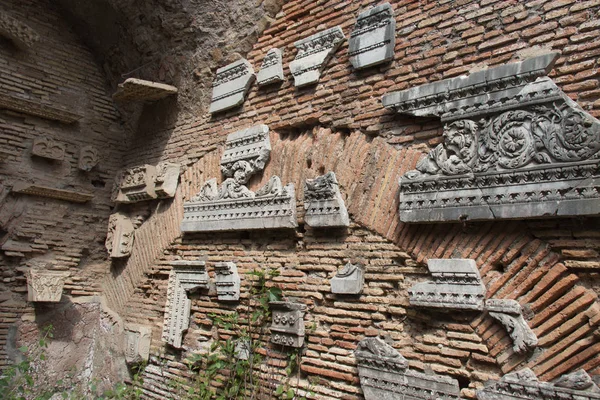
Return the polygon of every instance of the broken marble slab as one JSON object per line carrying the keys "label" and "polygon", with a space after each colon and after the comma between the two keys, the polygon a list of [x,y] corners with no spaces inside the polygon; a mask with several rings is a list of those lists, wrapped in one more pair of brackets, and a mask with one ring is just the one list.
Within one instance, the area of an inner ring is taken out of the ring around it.
{"label": "broken marble slab", "polygon": [[238,273],[236,264],[232,262],[219,262],[214,265],[215,277],[215,282],[218,300],[223,301],[237,301],[240,297],[240,277]]}
{"label": "broken marble slab", "polygon": [[395,37],[395,30],[396,24],[392,7],[389,3],[384,3],[359,14],[355,25],[349,39],[349,58],[354,68],[359,69],[366,68],[391,61],[394,57]]}
{"label": "broken marble slab", "polygon": [[218,69],[213,85],[212,99],[209,112],[212,114],[230,109],[241,105],[244,101],[248,91],[252,84],[255,78],[255,74],[252,65],[245,59],[240,60]]}
{"label": "broken marble slab", "polygon": [[145,362],[149,359],[152,331],[150,326],[135,324],[126,324],[124,329],[125,339],[125,352],[126,362],[129,364],[137,364]]}
{"label": "broken marble slab", "polygon": [[516,300],[504,299],[489,299],[485,301],[485,306],[490,316],[499,321],[507,331],[513,341],[513,350],[517,353],[525,353],[536,348],[538,343],[537,337],[525,320],[522,314],[521,306]]}
{"label": "broken marble slab", "polygon": [[178,93],[178,89],[171,85],[134,78],[129,78],[122,83],[118,85],[118,89],[113,95],[113,100],[120,102],[147,101],[155,101]]}
{"label": "broken marble slab", "polygon": [[358,265],[347,263],[342,269],[338,271],[335,277],[330,280],[331,292],[335,294],[359,294],[362,292],[364,284],[364,268]]}
{"label": "broken marble slab", "polygon": [[263,86],[283,81],[284,77],[282,61],[283,52],[277,48],[272,48],[267,53],[262,63],[261,68],[257,75],[257,83],[259,86]]}
{"label": "broken marble slab", "polygon": [[272,343],[290,347],[299,348],[304,344],[305,332],[304,316],[306,311],[306,305],[300,303],[281,301],[273,301],[268,303],[272,311],[272,323],[270,327],[271,335],[270,341]]}

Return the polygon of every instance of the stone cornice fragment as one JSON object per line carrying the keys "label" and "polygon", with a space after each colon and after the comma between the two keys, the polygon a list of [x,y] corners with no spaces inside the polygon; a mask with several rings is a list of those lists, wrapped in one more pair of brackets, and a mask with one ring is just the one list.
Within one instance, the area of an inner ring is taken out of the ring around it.
{"label": "stone cornice fragment", "polygon": [[69,124],[73,123],[83,118],[83,116],[75,112],[53,106],[36,101],[21,98],[4,93],[0,95],[0,108],[7,109],[34,116],[46,119],[53,120]]}
{"label": "stone cornice fragment", "polygon": [[218,69],[213,85],[212,99],[209,112],[212,114],[230,109],[241,105],[244,101],[247,93],[255,78],[255,74],[252,65],[245,59],[240,60]]}
{"label": "stone cornice fragment", "polygon": [[305,335],[305,330],[304,317],[306,310],[306,305],[299,303],[280,301],[273,301],[269,303],[272,312],[272,323],[270,327],[271,335],[270,341],[274,344],[298,348],[303,346]]}
{"label": "stone cornice fragment", "polygon": [[118,90],[113,95],[113,100],[120,102],[145,101],[155,101],[178,93],[178,89],[171,85],[134,78],[129,78],[122,83],[118,85]]}
{"label": "stone cornice fragment", "polygon": [[513,341],[513,350],[517,353],[525,353],[534,349],[537,347],[538,341],[537,337],[531,329],[523,317],[520,304],[516,300],[500,299],[490,299],[486,301],[485,306],[490,316],[499,321],[506,329]]}
{"label": "stone cornice fragment", "polygon": [[282,61],[282,51],[277,48],[272,48],[267,53],[262,63],[261,68],[257,75],[257,85],[262,86],[267,85],[283,81],[284,79]]}
{"label": "stone cornice fragment", "polygon": [[11,191],[17,193],[25,194],[35,196],[52,198],[77,203],[84,203],[93,199],[94,195],[90,193],[85,193],[62,189],[53,188],[25,182],[17,182],[14,183]]}
{"label": "stone cornice fragment", "polygon": [[344,201],[340,192],[338,183],[334,172],[330,172],[314,179],[309,179],[305,181],[304,190],[305,223],[311,227],[348,227],[350,222],[349,217]]}
{"label": "stone cornice fragment", "polygon": [[354,68],[358,69],[365,68],[390,61],[394,58],[395,36],[395,30],[396,24],[392,8],[389,3],[384,3],[359,14],[355,25],[349,39],[349,58]]}

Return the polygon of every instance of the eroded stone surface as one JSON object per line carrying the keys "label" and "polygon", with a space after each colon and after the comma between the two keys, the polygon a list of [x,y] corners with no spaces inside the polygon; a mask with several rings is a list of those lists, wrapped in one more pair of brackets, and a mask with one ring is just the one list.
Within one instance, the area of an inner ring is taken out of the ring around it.
{"label": "eroded stone surface", "polygon": [[40,157],[57,161],[63,161],[65,154],[65,148],[64,144],[58,142],[50,138],[46,137],[38,137],[34,139],[32,150],[32,155]]}
{"label": "eroded stone surface", "polygon": [[474,260],[468,259],[429,259],[427,265],[434,281],[421,282],[408,289],[410,304],[423,307],[427,307],[451,309],[483,310],[486,290],[485,286],[481,280],[477,266]]}
{"label": "eroded stone surface", "polygon": [[155,101],[177,93],[177,88],[171,85],[134,78],[129,78],[120,85],[119,83],[117,92],[113,94],[113,99],[120,102],[133,101]]}
{"label": "eroded stone surface", "polygon": [[52,198],[77,203],[84,203],[89,201],[94,198],[94,195],[90,193],[85,193],[62,189],[58,189],[24,182],[15,182],[12,187],[11,191],[15,193],[25,194],[35,196]]}
{"label": "eroded stone surface", "polygon": [[295,86],[300,87],[317,83],[319,80],[322,72],[330,59],[339,47],[345,38],[341,28],[337,26],[295,42],[294,44],[298,51],[295,58],[289,65],[291,71],[294,77]]}
{"label": "eroded stone surface", "polygon": [[362,266],[347,263],[342,269],[338,271],[335,277],[331,279],[331,292],[337,294],[358,294],[362,292],[364,284],[364,270]]}
{"label": "eroded stone surface", "polygon": [[97,149],[93,146],[83,146],[80,150],[78,162],[78,169],[89,172],[98,164],[99,160],[99,154]]}
{"label": "eroded stone surface", "polygon": [[147,361],[149,357],[152,333],[151,327],[137,324],[127,324],[124,329],[125,337],[125,355],[127,363],[135,364]]}
{"label": "eroded stone surface", "polygon": [[214,268],[215,272],[215,283],[217,290],[218,299],[222,301],[235,301],[239,300],[240,294],[240,278],[238,274],[236,264],[232,262],[220,262],[215,264]]}
{"label": "eroded stone surface", "polygon": [[107,237],[105,242],[105,246],[108,252],[110,258],[118,258],[129,257],[133,248],[135,228],[129,217],[122,213],[115,213],[110,216],[109,220]]}
{"label": "eroded stone surface", "polygon": [[42,118],[70,124],[80,120],[83,116],[75,112],[53,106],[36,101],[26,99],[8,95],[0,96],[0,108],[3,108]]}
{"label": "eroded stone surface", "polygon": [[272,323],[270,327],[271,335],[270,341],[275,344],[298,348],[303,346],[305,334],[305,326],[303,318],[307,308],[304,304],[298,303],[279,301],[269,302],[272,313]]}
{"label": "eroded stone surface", "polygon": [[154,190],[158,198],[170,198],[174,196],[177,189],[180,171],[180,165],[175,163],[163,162],[156,165],[156,173],[154,181]]}
{"label": "eroded stone surface", "polygon": [[218,69],[213,86],[212,98],[209,112],[212,114],[233,108],[240,105],[244,102],[247,93],[255,78],[253,67],[247,59],[243,59]]}
{"label": "eroded stone surface", "polygon": [[502,299],[490,299],[485,302],[485,307],[489,314],[503,325],[513,340],[513,350],[517,353],[524,353],[533,349],[537,346],[538,340],[536,335],[531,329],[523,317],[520,304],[516,300]]}
{"label": "eroded stone surface", "polygon": [[277,48],[272,48],[267,53],[262,63],[261,68],[257,75],[257,84],[260,86],[276,83],[284,80],[282,61],[282,51]]}
{"label": "eroded stone surface", "polygon": [[395,30],[396,24],[392,8],[389,3],[384,3],[359,14],[355,25],[349,39],[349,53],[350,61],[356,69],[365,68],[387,62],[393,59],[395,42]]}
{"label": "eroded stone surface", "polygon": [[30,269],[26,272],[28,296],[28,301],[33,302],[59,302],[62,296],[63,285],[66,279],[69,275],[69,271],[42,270]]}
{"label": "eroded stone surface", "polygon": [[433,222],[583,215],[600,214],[600,180],[598,154],[600,150],[600,122],[583,110],[559,89],[553,81],[546,76],[558,55],[553,53],[474,73],[466,77],[454,78],[387,95],[383,99],[384,105],[401,113],[419,116],[440,116],[444,124],[444,141],[419,162],[416,170],[407,172],[400,180],[400,219],[407,222]]}
{"label": "eroded stone surface", "polygon": [[361,387],[366,400],[386,400],[409,399],[416,400],[420,399],[427,400],[434,399],[438,400],[459,399],[460,390],[457,380],[438,375],[430,375],[423,373],[409,370],[408,362],[399,352],[379,338],[367,338],[360,341],[354,354],[357,360]]}
{"label": "eroded stone surface", "polygon": [[26,24],[9,15],[3,10],[0,13],[0,36],[3,36],[9,39],[18,47],[22,49],[27,49],[37,42],[38,42],[40,38],[39,34]]}
{"label": "eroded stone surface", "polygon": [[305,223],[312,227],[346,227],[350,225],[349,216],[347,210],[340,192],[338,183],[334,172],[330,172],[325,175],[312,179],[305,180],[304,193]]}
{"label": "eroded stone surface", "polygon": [[115,179],[116,195],[113,200],[118,203],[131,203],[161,198],[169,198],[174,196],[179,182],[180,165],[175,163],[161,162],[156,166],[145,164],[129,168],[119,173]]}

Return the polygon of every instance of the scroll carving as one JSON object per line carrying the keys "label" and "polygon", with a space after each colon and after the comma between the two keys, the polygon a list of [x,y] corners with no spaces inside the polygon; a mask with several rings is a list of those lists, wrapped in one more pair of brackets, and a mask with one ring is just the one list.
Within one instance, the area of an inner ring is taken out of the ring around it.
{"label": "scroll carving", "polygon": [[80,150],[78,162],[78,168],[83,171],[90,171],[98,164],[99,160],[99,155],[98,151],[95,147],[91,146],[83,146]]}
{"label": "scroll carving", "polygon": [[521,307],[518,302],[514,300],[498,299],[491,299],[486,301],[486,308],[489,314],[503,325],[509,334],[513,341],[513,350],[517,353],[524,353],[534,349],[538,345],[538,340],[535,334],[524,319],[521,311]]}
{"label": "scroll carving", "polygon": [[47,137],[39,137],[34,140],[32,150],[32,155],[44,158],[59,161],[63,161],[65,154],[65,148],[64,144],[59,143],[52,139]]}
{"label": "scroll carving", "polygon": [[361,266],[348,263],[340,270],[339,270],[335,277],[331,279],[331,292],[337,294],[358,294],[362,292],[364,284],[364,268]]}

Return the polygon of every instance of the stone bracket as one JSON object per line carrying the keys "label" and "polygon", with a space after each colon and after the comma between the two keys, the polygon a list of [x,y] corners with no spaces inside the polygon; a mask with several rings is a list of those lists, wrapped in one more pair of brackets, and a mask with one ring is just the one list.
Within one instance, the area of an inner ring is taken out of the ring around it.
{"label": "stone bracket", "polygon": [[19,181],[13,184],[11,191],[15,193],[25,194],[35,196],[51,198],[77,203],[86,203],[94,198],[94,194],[73,191],[69,190],[52,188]]}
{"label": "stone bracket", "polygon": [[538,339],[525,320],[522,315],[520,304],[516,300],[500,299],[491,299],[486,301],[485,306],[490,316],[499,321],[506,329],[513,341],[513,350],[517,353],[525,353],[534,349],[537,347]]}
{"label": "stone bracket", "polygon": [[166,84],[133,78],[129,78],[122,83],[118,85],[118,90],[112,95],[114,101],[121,102],[146,101],[156,101],[169,96],[177,94],[178,90],[176,87]]}
{"label": "stone bracket", "polygon": [[113,200],[118,203],[132,203],[149,200],[166,198],[170,198],[174,196],[179,182],[180,165],[175,163],[162,162],[155,166],[146,164],[132,167],[120,172],[115,179],[115,195]]}

